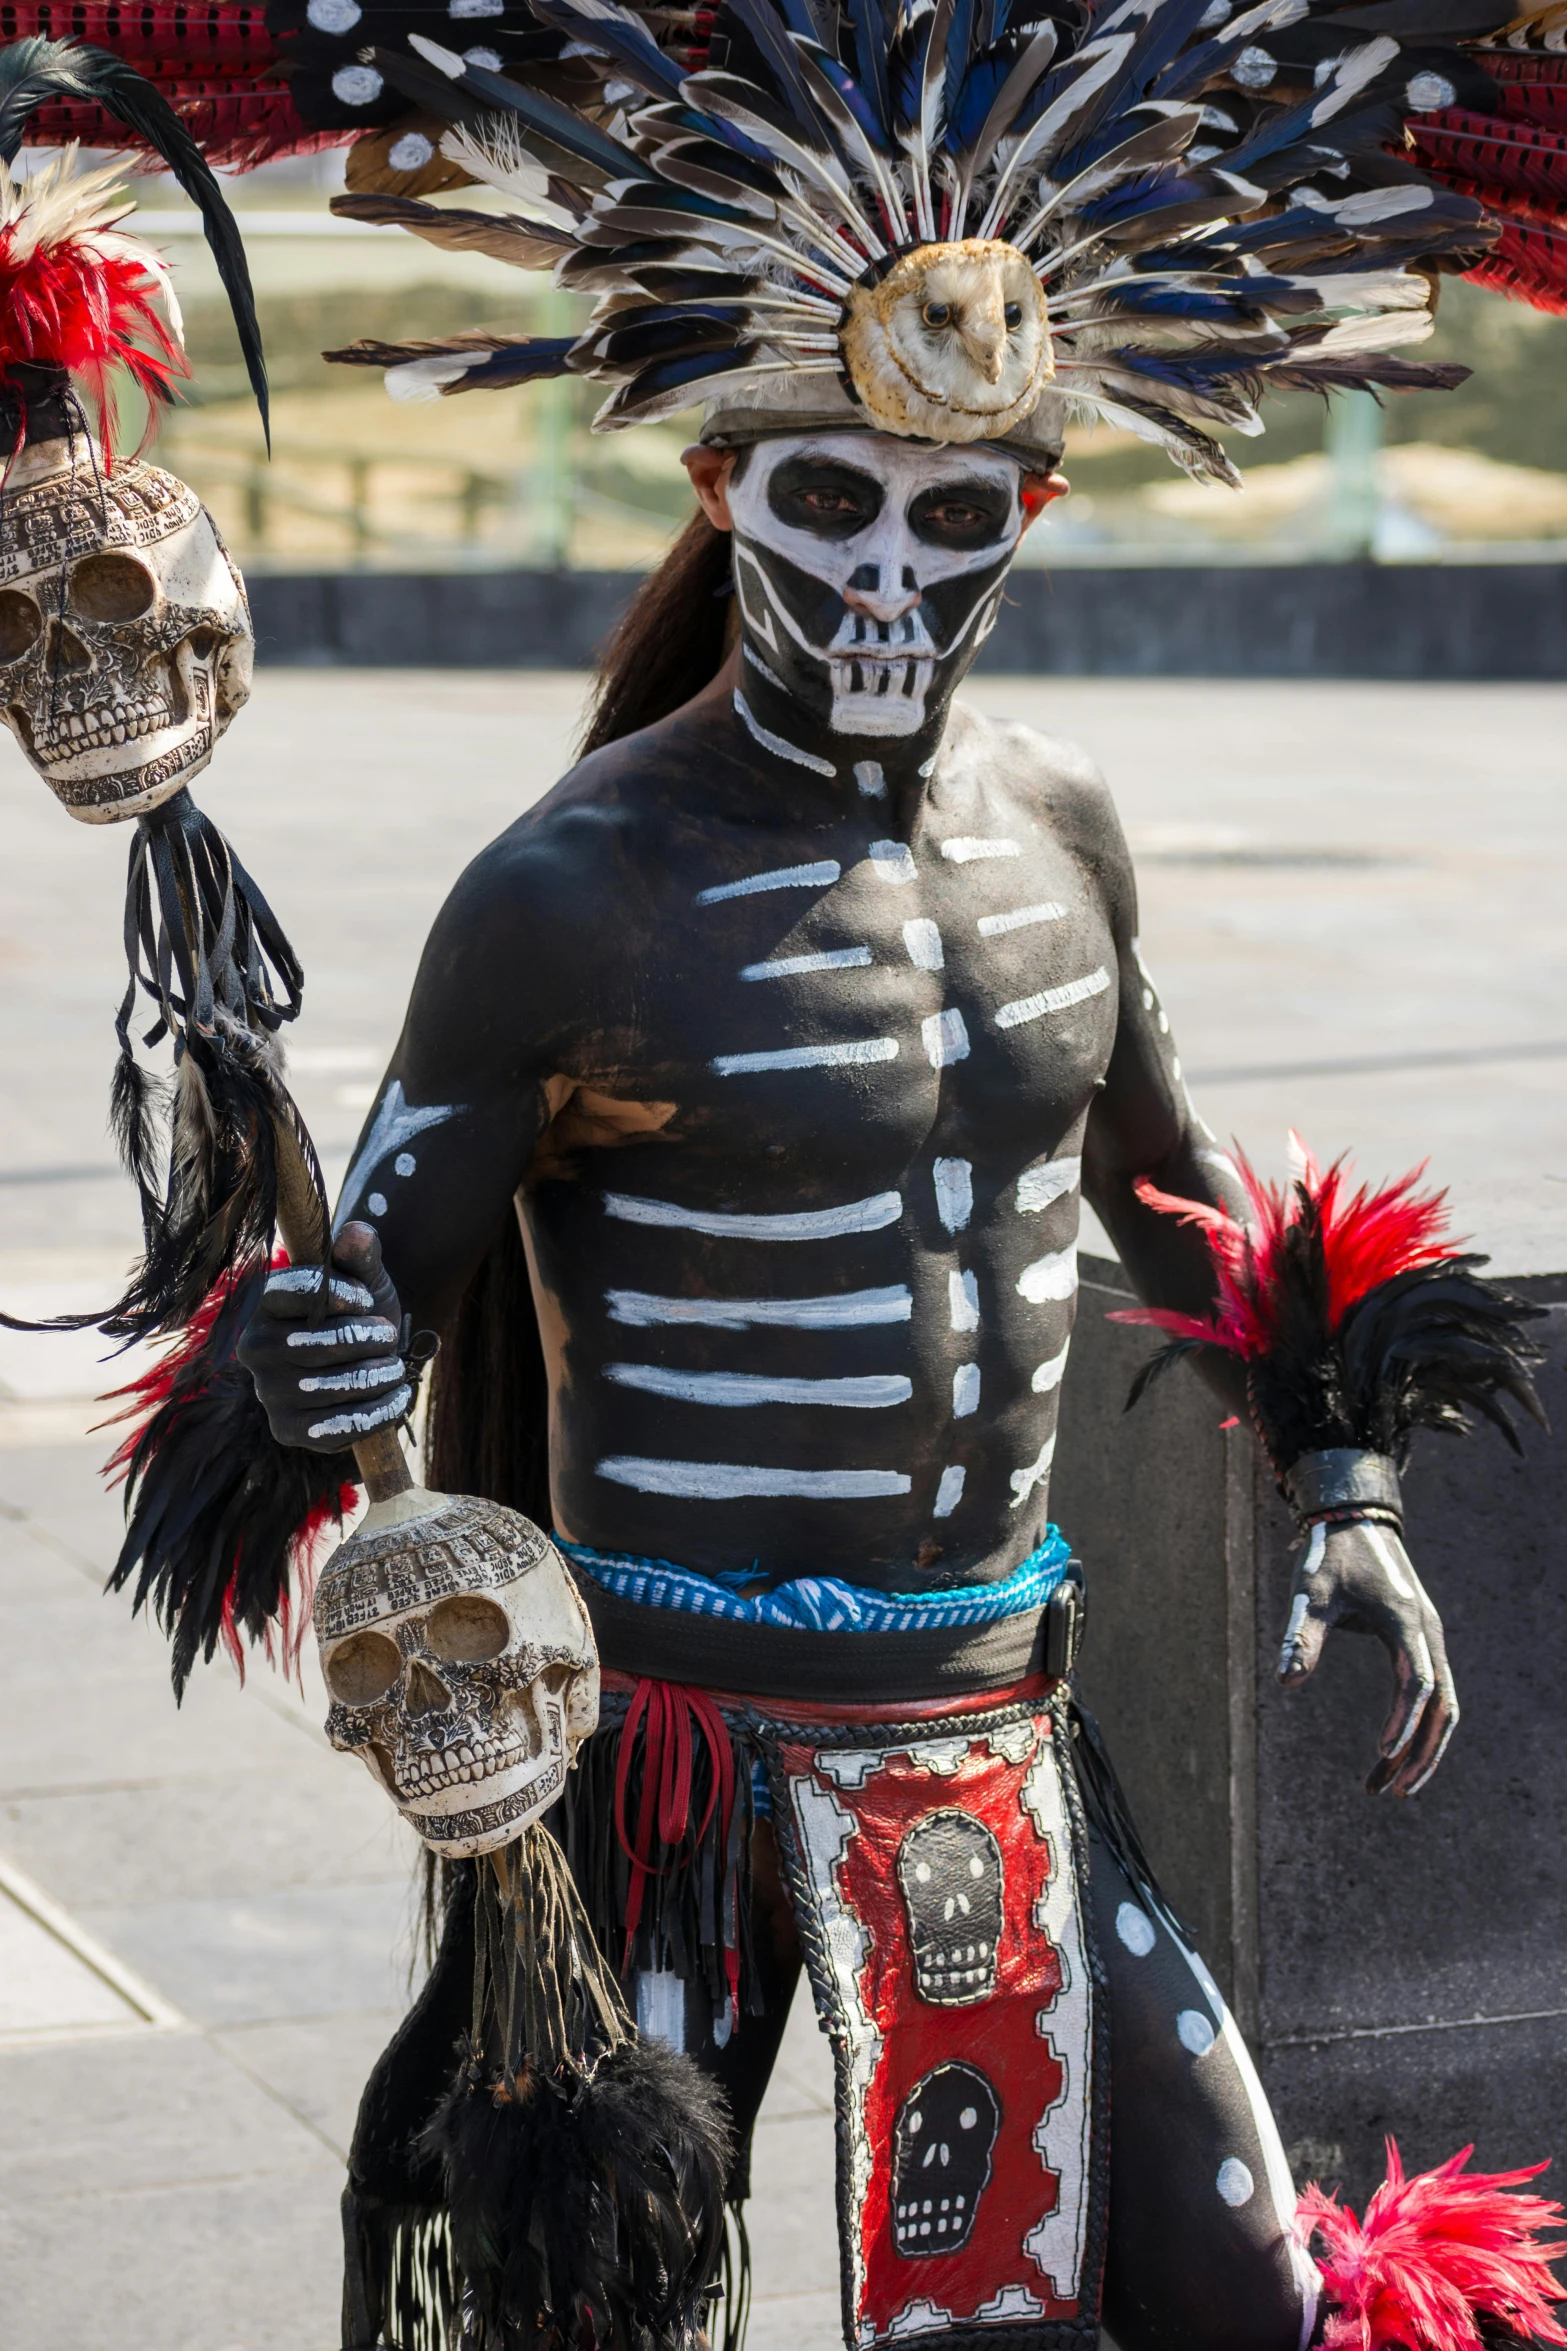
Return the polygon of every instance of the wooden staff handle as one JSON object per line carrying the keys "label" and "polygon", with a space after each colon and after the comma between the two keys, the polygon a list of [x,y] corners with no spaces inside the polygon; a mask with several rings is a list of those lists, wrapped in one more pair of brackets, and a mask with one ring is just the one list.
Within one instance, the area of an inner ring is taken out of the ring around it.
{"label": "wooden staff handle", "polygon": [[[325,1276],[331,1265],[331,1233],[323,1223],[320,1198],[308,1170],[298,1137],[290,1122],[275,1120],[278,1230],[294,1264],[322,1266]],[[355,1441],[352,1451],[370,1502],[387,1501],[415,1487],[396,1427],[386,1427]]]}

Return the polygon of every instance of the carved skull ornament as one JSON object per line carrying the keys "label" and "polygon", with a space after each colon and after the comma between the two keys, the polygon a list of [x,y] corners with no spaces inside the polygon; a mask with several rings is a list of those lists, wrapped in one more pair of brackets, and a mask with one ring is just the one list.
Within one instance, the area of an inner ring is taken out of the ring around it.
{"label": "carved skull ornament", "polygon": [[508,1843],[558,1798],[577,1748],[597,1722],[600,1678],[588,1616],[557,1550],[531,1522],[495,1503],[416,1491],[376,1507],[335,1554],[316,1589],[314,1623],[331,1704],[325,1728],[335,1748],[360,1755],[424,1842],[449,1859],[479,1854]]}
{"label": "carved skull ornament", "polygon": [[64,806],[82,821],[100,823],[141,816],[181,789],[206,765],[218,738],[249,695],[254,646],[245,588],[211,517],[188,484],[138,460],[122,460],[109,475],[91,445],[57,440],[26,448],[0,494],[0,717]]}

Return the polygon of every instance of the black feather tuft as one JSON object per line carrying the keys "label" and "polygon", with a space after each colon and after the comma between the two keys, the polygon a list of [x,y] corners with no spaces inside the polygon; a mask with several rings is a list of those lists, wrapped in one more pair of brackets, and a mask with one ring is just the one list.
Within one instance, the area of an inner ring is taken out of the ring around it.
{"label": "black feather tuft", "polygon": [[287,1659],[308,1623],[308,1593],[293,1592],[293,1573],[329,1521],[340,1526],[357,1493],[351,1453],[323,1458],[277,1444],[236,1349],[259,1299],[267,1268],[263,1258],[222,1281],[177,1348],[130,1389],[124,1417],[144,1415],[108,1466],[126,1475],[127,1534],[107,1587],[118,1592],[134,1584],[134,1609],[148,1606],[171,1641],[173,1689],[180,1698],[198,1656],[212,1660],[220,1641],[241,1664],[243,1637],[266,1644],[277,1632]]}
{"label": "black feather tuft", "polygon": [[724,2258],[723,2193],[732,2153],[722,2093],[688,2058],[635,2037],[555,1840],[537,1823],[481,1870],[477,1907],[481,2027],[424,2138],[444,2167],[452,2246],[475,2342],[513,2351],[695,2351]]}

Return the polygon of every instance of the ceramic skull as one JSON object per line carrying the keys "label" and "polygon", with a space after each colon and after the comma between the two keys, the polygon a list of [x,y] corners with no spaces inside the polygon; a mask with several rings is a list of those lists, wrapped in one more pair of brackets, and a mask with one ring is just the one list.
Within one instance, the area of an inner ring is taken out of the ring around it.
{"label": "ceramic skull", "polygon": [[558,1798],[578,1746],[597,1722],[599,1681],[595,1646],[585,1609],[557,1550],[537,1528],[514,1512],[474,1498],[433,1495],[417,1490],[376,1508],[335,1555],[318,1585],[313,1616],[330,1703],[326,1729],[335,1748],[360,1755],[424,1842],[449,1859],[479,1854],[509,1842]]}
{"label": "ceramic skull", "polygon": [[211,517],[186,483],[139,460],[120,460],[109,474],[91,444],[58,440],[27,447],[0,493],[0,716],[66,809],[85,822],[100,823],[141,816],[178,792],[204,767],[230,719],[249,697],[254,641],[245,589]]}

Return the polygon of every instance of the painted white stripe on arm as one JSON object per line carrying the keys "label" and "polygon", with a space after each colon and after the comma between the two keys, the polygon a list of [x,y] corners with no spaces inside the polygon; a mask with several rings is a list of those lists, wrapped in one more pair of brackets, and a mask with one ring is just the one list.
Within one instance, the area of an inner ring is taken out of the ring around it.
{"label": "painted white stripe on arm", "polygon": [[877,878],[886,883],[896,886],[912,883],[916,878],[917,870],[911,850],[906,844],[894,840],[875,841],[869,845],[868,856]]}
{"label": "painted white stripe on arm", "polygon": [[845,948],[780,957],[747,965],[741,969],[739,976],[742,981],[753,982],[831,970],[869,967],[872,962],[872,953],[868,945],[858,945]]}
{"label": "painted white stripe on arm", "polygon": [[938,1215],[944,1228],[951,1234],[966,1229],[971,1219],[973,1207],[972,1164],[965,1159],[938,1157],[934,1163],[934,1185]]}
{"label": "painted white stripe on arm", "polygon": [[728,883],[712,886],[697,893],[694,901],[695,905],[709,905],[736,898],[783,889],[828,887],[840,880],[841,868],[837,861],[828,860],[815,863],[771,870]]}
{"label": "painted white stripe on arm", "polygon": [[1017,929],[1063,918],[1067,909],[1057,902],[1040,902],[1014,910],[978,917],[977,930],[981,937],[999,936]]}
{"label": "painted white stripe on arm", "polygon": [[1031,1389],[1037,1393],[1048,1393],[1058,1386],[1064,1373],[1070,1350],[1070,1340],[1055,1356],[1038,1366],[1031,1378]]}
{"label": "painted white stripe on arm", "polygon": [[952,1513],[961,1499],[966,1479],[966,1471],[962,1465],[948,1465],[942,1472],[932,1514],[937,1518],[944,1518]]}
{"label": "painted white stripe on arm", "polygon": [[1012,1472],[1009,1479],[1013,1497],[1010,1507],[1016,1509],[1028,1501],[1037,1486],[1049,1477],[1057,1437],[1052,1433],[1046,1440],[1034,1462],[1025,1468]]}
{"label": "painted white stripe on arm", "polygon": [[1109,972],[1102,966],[1095,971],[1080,978],[1002,1005],[994,1015],[995,1027],[1006,1030],[1045,1015],[1058,1013],[1106,992],[1111,984]]}
{"label": "painted white stripe on arm", "polygon": [[953,1418],[970,1417],[978,1409],[981,1387],[981,1375],[979,1367],[973,1363],[958,1366],[953,1375]]}
{"label": "painted white stripe on arm", "polygon": [[1010,838],[961,836],[942,841],[940,846],[943,858],[959,864],[983,860],[1017,858],[1021,853],[1020,843]]}
{"label": "painted white stripe on arm", "polygon": [[910,1321],[912,1313],[912,1292],[900,1285],[831,1295],[794,1298],[733,1300],[665,1297],[625,1289],[606,1292],[611,1320],[634,1327],[693,1325],[738,1330],[750,1327],[779,1327],[813,1329],[864,1327]]}
{"label": "painted white stripe on arm", "polygon": [[861,1499],[908,1495],[912,1481],[906,1474],[884,1470],[798,1470],[765,1466],[673,1461],[639,1457],[609,1457],[596,1464],[598,1476],[643,1492],[688,1499],[732,1500],[756,1498]]}
{"label": "painted white stripe on arm", "polygon": [[897,1058],[900,1046],[895,1038],[885,1037],[716,1056],[710,1066],[720,1076],[880,1063]]}
{"label": "painted white stripe on arm", "polygon": [[733,1213],[692,1208],[673,1203],[607,1192],[603,1195],[605,1214],[622,1221],[661,1228],[689,1230],[715,1237],[730,1237],[772,1241],[806,1241],[880,1230],[898,1220],[904,1206],[900,1192],[889,1191],[835,1208],[766,1214]]}
{"label": "painted white stripe on arm", "polygon": [[948,1275],[950,1328],[955,1332],[972,1332],[979,1328],[979,1308],[977,1278],[973,1272],[953,1269]]}
{"label": "painted white stripe on arm", "polygon": [[913,1382],[905,1375],[891,1374],[813,1378],[781,1377],[723,1372],[683,1372],[652,1365],[612,1363],[604,1365],[604,1376],[618,1384],[675,1400],[716,1407],[743,1408],[769,1404],[795,1404],[866,1410],[890,1408],[911,1399]]}
{"label": "painted white stripe on arm", "polygon": [[1015,1284],[1018,1294],[1032,1304],[1070,1300],[1075,1295],[1078,1285],[1076,1244],[1065,1249],[1045,1255],[1025,1268]]}
{"label": "painted white stripe on arm", "polygon": [[1017,1180],[1016,1205],[1019,1212],[1026,1213],[1042,1211],[1077,1189],[1081,1180],[1081,1156],[1056,1159],[1025,1170]]}

